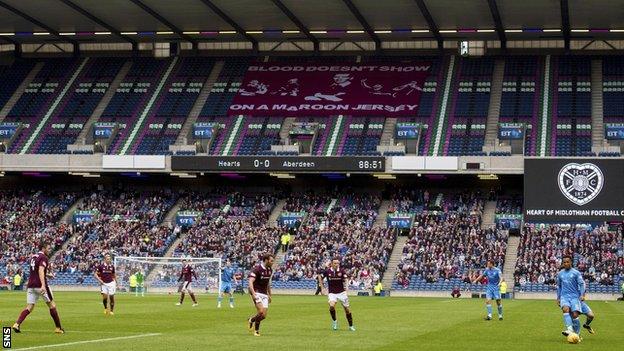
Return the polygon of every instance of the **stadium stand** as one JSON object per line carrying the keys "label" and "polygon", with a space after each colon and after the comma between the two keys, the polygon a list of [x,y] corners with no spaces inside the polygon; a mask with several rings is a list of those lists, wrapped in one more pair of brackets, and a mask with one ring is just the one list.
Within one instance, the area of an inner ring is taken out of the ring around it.
{"label": "stadium stand", "polygon": [[521,238],[515,272],[515,284],[520,291],[535,292],[544,292],[556,290],[556,275],[560,269],[561,257],[565,255],[572,255],[575,267],[582,273],[587,285],[589,293],[617,293],[622,280],[624,255],[622,232],[609,232],[605,226],[589,229],[578,227],[553,225],[542,228],[526,225]]}
{"label": "stadium stand", "polygon": [[107,152],[109,154],[119,154],[125,142],[135,125],[138,121],[144,109],[148,108],[147,104],[167,66],[168,60],[157,60],[153,58],[134,58],[130,69],[100,118],[98,122],[115,122],[119,124],[119,131],[115,137],[111,142]]}
{"label": "stadium stand", "polygon": [[464,155],[483,155],[482,149],[485,137],[485,129],[490,97],[491,82],[494,64],[492,58],[457,60],[457,70],[452,99],[452,111],[449,115],[444,154],[449,156]]}
{"label": "stadium stand", "polygon": [[0,195],[0,276],[10,275],[23,267],[40,240],[50,242],[53,250],[57,250],[71,235],[71,228],[67,225],[59,222],[64,213],[76,201],[76,192],[52,191],[34,188],[16,190],[4,189]]}
{"label": "stadium stand", "polygon": [[[334,257],[342,256],[342,265],[350,272],[351,278],[350,286],[355,289],[370,288],[378,280],[385,269],[393,244],[395,236],[392,230],[372,227],[377,215],[380,199],[379,195],[348,193],[343,190],[339,196],[320,196],[316,194],[306,194],[302,197],[291,198],[287,203],[288,211],[306,211],[308,216],[299,227],[292,246],[286,255],[283,263],[276,272],[274,279],[276,287],[292,289],[315,288],[315,278],[319,269],[325,265]],[[324,199],[332,199],[328,204]]]}
{"label": "stadium stand", "polygon": [[180,59],[160,95],[155,102],[153,107],[143,125],[142,130],[136,140],[131,153],[136,154],[169,154],[169,145],[174,143],[184,122],[195,102],[214,64],[211,58],[190,57]]}
{"label": "stadium stand", "polygon": [[480,193],[440,193],[434,194],[427,190],[399,189],[393,192],[392,204],[388,212],[411,212],[416,213],[413,226],[409,231],[409,237],[402,251],[402,256],[393,285],[393,289],[413,290],[450,290],[455,287],[477,291],[483,288],[480,284],[472,285],[471,281],[476,277],[478,270],[485,266],[487,259],[493,259],[499,267],[503,267],[507,240],[506,232],[481,228],[481,217],[484,206],[484,199]]}
{"label": "stadium stand", "polygon": [[527,129],[525,143],[525,155],[535,155],[537,150],[537,138],[539,123],[539,116],[543,103],[541,94],[544,59],[538,56],[513,56],[505,59],[505,68],[501,101],[501,110],[499,120],[502,123],[526,123]]}
{"label": "stadium stand", "polygon": [[7,152],[10,153],[20,153],[25,146],[29,141],[40,137],[37,135],[33,135],[39,125],[47,115],[53,113],[53,110],[57,107],[58,101],[64,89],[83,60],[60,58],[46,59],[45,63],[34,79],[28,86],[6,117],[4,122],[18,122],[22,123],[23,128]]}
{"label": "stadium stand", "polygon": [[591,156],[591,58],[585,57],[570,57],[560,56],[553,59],[551,99],[552,103],[551,108],[552,113],[551,130],[552,137],[550,154],[561,156]]}
{"label": "stadium stand", "polygon": [[80,76],[74,82],[66,96],[61,102],[50,119],[39,133],[36,140],[31,149],[32,153],[47,154],[59,154],[68,153],[67,145],[73,143],[78,135],[106,92],[109,86],[121,68],[125,60],[116,58],[95,58],[90,60]]}
{"label": "stadium stand", "polygon": [[[181,210],[202,211],[201,219],[185,233],[182,240],[175,250],[174,256],[209,257],[220,257],[225,260],[230,260],[235,267],[247,270],[255,263],[261,254],[275,251],[281,230],[267,225],[268,218],[276,202],[274,194],[227,192],[221,188],[214,191],[206,192],[191,191],[181,196]],[[172,286],[176,284],[171,274],[176,275],[180,272],[165,272],[160,273],[154,286],[161,287]]]}
{"label": "stadium stand", "polygon": [[142,256],[162,256],[175,238],[172,228],[161,224],[163,218],[176,201],[177,194],[169,190],[157,191],[153,190],[131,189],[121,187],[105,190],[95,190],[88,195],[78,209],[98,212],[93,221],[75,224],[74,234],[68,242],[65,248],[59,252],[54,263],[58,273],[54,283],[58,285],[95,285],[96,281],[92,275],[93,267],[102,259],[104,252],[111,252],[117,255]]}

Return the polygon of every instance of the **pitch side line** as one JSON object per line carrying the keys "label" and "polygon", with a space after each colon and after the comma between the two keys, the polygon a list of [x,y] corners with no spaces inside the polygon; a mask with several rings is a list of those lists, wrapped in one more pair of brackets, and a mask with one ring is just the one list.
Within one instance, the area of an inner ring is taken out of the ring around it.
{"label": "pitch side line", "polygon": [[160,333],[150,333],[148,334],[144,334],[128,336],[121,337],[107,338],[91,340],[73,342],[57,344],[36,346],[32,347],[20,348],[14,350],[32,350],[57,347],[77,345],[110,341],[124,340],[131,339],[163,335]]}

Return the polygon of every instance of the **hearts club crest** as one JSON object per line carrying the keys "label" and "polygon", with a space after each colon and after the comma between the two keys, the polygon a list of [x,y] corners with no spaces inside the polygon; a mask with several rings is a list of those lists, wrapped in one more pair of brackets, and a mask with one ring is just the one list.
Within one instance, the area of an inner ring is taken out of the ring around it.
{"label": "hearts club crest", "polygon": [[558,183],[560,190],[565,197],[576,205],[581,206],[585,205],[594,199],[602,190],[604,183],[604,176],[601,170],[595,165],[591,163],[585,163],[581,164],[575,163],[569,163],[562,167],[558,175]]}

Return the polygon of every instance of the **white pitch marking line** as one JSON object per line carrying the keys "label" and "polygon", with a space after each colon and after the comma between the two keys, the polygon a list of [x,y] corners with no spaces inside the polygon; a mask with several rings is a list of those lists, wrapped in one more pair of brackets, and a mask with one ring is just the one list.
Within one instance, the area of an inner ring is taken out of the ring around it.
{"label": "white pitch marking line", "polygon": [[113,341],[130,339],[162,335],[161,333],[151,333],[147,334],[144,334],[128,336],[121,337],[107,338],[91,340],[73,342],[57,344],[36,346],[32,347],[14,349],[17,350],[34,350],[38,349],[51,348],[65,346],[79,345],[83,344],[96,343],[108,341]]}

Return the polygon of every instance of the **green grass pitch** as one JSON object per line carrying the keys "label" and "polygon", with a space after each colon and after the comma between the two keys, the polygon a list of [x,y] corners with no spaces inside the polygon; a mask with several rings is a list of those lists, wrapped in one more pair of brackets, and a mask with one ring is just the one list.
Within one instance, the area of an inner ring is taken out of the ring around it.
{"label": "green grass pitch", "polygon": [[[583,330],[584,341],[579,345],[568,345],[560,334],[563,319],[555,301],[517,300],[504,300],[505,321],[484,321],[484,301],[475,299],[457,300],[452,299],[352,297],[351,302],[357,332],[349,332],[342,310],[338,310],[339,331],[330,331],[330,320],[325,296],[275,296],[266,320],[262,324],[260,337],[250,336],[244,322],[254,311],[248,296],[237,295],[235,310],[226,306],[217,310],[215,296],[199,295],[199,306],[193,309],[187,299],[182,307],[173,306],[178,299],[177,295],[150,295],[143,298],[125,294],[117,294],[116,316],[104,316],[99,293],[73,292],[57,292],[55,296],[61,318],[67,333],[63,335],[53,335],[53,323],[44,304],[40,303],[22,326],[23,333],[12,336],[13,349],[24,348],[50,350],[253,350],[411,350],[497,350],[550,351],[575,349],[592,350],[618,350],[624,345],[624,302],[589,301],[597,317],[593,325],[598,334],[590,335]],[[25,304],[25,292],[2,292],[0,296],[0,318],[2,326],[11,326]]]}

